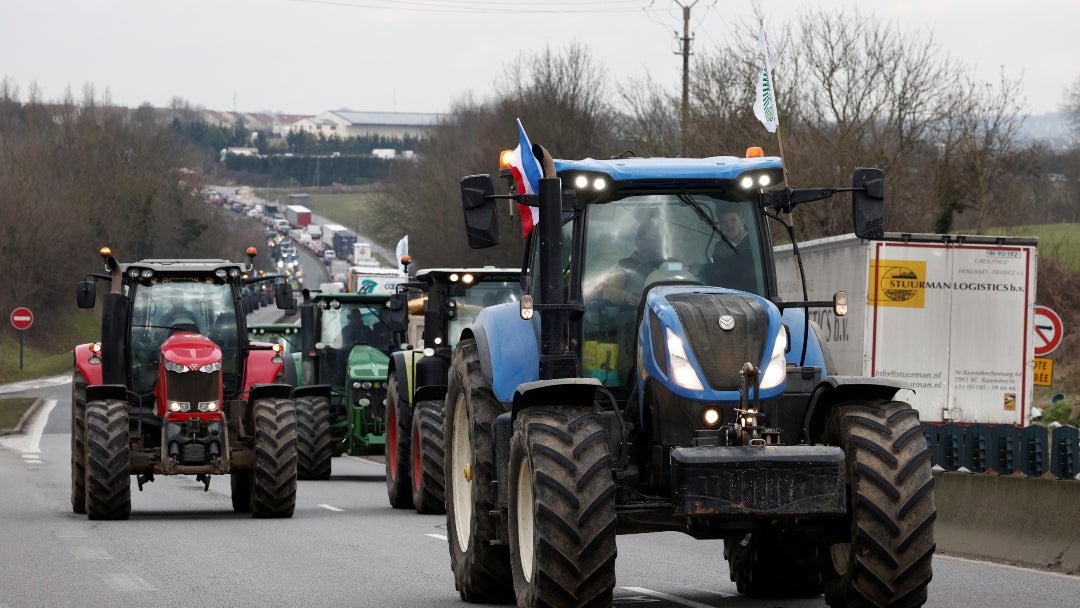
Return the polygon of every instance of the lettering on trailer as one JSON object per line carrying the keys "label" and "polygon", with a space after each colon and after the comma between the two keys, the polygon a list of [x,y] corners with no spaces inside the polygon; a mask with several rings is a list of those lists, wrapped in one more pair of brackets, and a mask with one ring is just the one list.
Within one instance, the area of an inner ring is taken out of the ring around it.
{"label": "lettering on trailer", "polygon": [[[910,260],[883,260],[872,260],[870,270],[870,301],[879,306],[886,306],[916,308],[925,308],[925,291],[937,290],[1022,293],[1025,289],[1024,283],[998,282],[990,280],[930,281],[927,276],[927,265],[926,261]],[[988,262],[1001,263],[1006,262],[1008,258],[987,258],[976,262]],[[999,275],[1012,273],[991,273],[971,272],[961,274],[990,274]]]}

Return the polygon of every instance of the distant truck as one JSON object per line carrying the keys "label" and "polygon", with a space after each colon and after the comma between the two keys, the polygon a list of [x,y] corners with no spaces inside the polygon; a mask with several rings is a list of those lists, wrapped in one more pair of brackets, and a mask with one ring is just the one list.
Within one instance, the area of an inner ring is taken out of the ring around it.
{"label": "distant truck", "polygon": [[288,195],[288,205],[298,205],[310,208],[311,202],[310,194],[306,193],[292,193]]}
{"label": "distant truck", "polygon": [[323,240],[323,229],[321,225],[312,222],[306,226],[306,230],[308,234],[312,240],[321,241]]}
{"label": "distant truck", "polygon": [[377,295],[392,294],[396,292],[399,285],[409,280],[400,273],[399,269],[373,266],[352,266],[349,270],[347,287],[349,293],[355,293]]}
{"label": "distant truck", "polygon": [[356,242],[357,236],[354,232],[339,224],[327,224],[323,230],[323,241],[335,252],[336,256],[342,259],[346,259],[353,253],[353,246]]}
{"label": "distant truck", "polygon": [[370,262],[374,262],[371,253],[371,247],[370,243],[360,243],[358,242],[353,244],[349,257],[350,261],[354,264],[359,265],[364,265]]}
{"label": "distant truck", "polygon": [[300,205],[287,205],[285,212],[286,218],[294,228],[303,228],[307,226],[311,223],[311,212],[308,207]]}
{"label": "distant truck", "polygon": [[[838,289],[848,292],[849,311],[846,317],[836,317],[831,309],[811,309],[811,315],[829,345],[839,374],[890,378],[908,384],[912,390],[899,393],[918,410],[922,422],[990,423],[1028,425],[1032,409],[1034,310],[1036,290],[1037,238],[886,233],[881,240],[863,240],[851,234],[803,242],[799,246],[810,299],[829,300]],[[790,244],[774,248],[779,294],[786,300],[804,300]]]}

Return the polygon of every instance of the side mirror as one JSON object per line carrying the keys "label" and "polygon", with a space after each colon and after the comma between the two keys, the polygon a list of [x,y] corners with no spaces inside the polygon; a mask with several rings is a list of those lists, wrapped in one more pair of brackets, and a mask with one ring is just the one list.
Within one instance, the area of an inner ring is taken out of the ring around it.
{"label": "side mirror", "polygon": [[408,317],[407,294],[401,293],[396,293],[391,296],[386,305],[389,310],[389,327],[392,332],[405,332],[408,328]]}
{"label": "side mirror", "polygon": [[89,281],[80,281],[77,285],[77,307],[85,309],[91,309],[95,307],[96,301],[96,283],[91,280]]}
{"label": "side mirror", "polygon": [[292,288],[289,283],[279,283],[275,285],[275,303],[278,309],[282,309],[285,310],[295,308],[296,305]]}
{"label": "side mirror", "polygon": [[884,237],[884,174],[881,169],[873,168],[856,168],[853,176],[852,211],[854,233],[861,239],[878,239]]}
{"label": "side mirror", "polygon": [[460,183],[460,187],[468,241],[471,248],[476,249],[486,248],[498,245],[499,241],[496,202],[494,198],[494,185],[491,176],[487,174],[465,176]]}

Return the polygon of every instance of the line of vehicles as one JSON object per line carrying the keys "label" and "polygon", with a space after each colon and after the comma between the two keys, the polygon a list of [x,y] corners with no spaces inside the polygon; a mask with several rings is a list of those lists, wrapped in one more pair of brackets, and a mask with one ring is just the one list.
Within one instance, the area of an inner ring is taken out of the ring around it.
{"label": "line of vehicles", "polygon": [[[805,270],[791,286],[786,262],[774,258],[773,227],[795,237],[786,216],[794,207],[849,192],[855,240],[865,244],[884,238],[884,175],[879,169],[854,169],[850,187],[795,189],[786,186],[780,160],[750,148],[742,158],[558,160],[536,145],[532,152],[543,169],[536,194],[523,194],[509,178],[506,194],[497,194],[491,175],[466,176],[460,186],[469,245],[479,249],[499,243],[497,204],[507,199],[539,208],[539,222],[528,238],[522,268],[432,268],[380,279],[368,290],[362,277],[303,291],[298,303],[284,275],[249,275],[251,264],[217,260],[150,260],[121,264],[103,249],[106,274],[90,273],[78,286],[79,306],[94,306],[97,282],[108,283],[101,342],[76,347],[72,407],[72,507],[96,520],[128,518],[132,475],[140,490],[158,474],[194,474],[208,486],[213,475],[230,475],[234,509],[262,517],[292,516],[298,479],[327,479],[336,455],[384,452],[388,501],[395,508],[446,514],[450,562],[459,596],[467,602],[517,602],[519,606],[605,606],[613,601],[617,534],[675,530],[700,539],[722,539],[732,581],[740,593],[761,597],[824,597],[834,607],[919,606],[926,602],[934,549],[934,481],[919,413],[950,409],[936,400],[926,409],[905,400],[912,386],[900,379],[839,365],[829,347],[840,340],[849,308],[866,309],[867,301],[838,289],[808,300]],[[272,282],[278,308],[299,310],[299,324],[245,325],[244,287]],[[737,239],[724,230],[733,214],[747,230]],[[910,281],[903,267],[887,277]],[[800,263],[797,247],[785,259]],[[852,276],[868,272],[855,263]]]}

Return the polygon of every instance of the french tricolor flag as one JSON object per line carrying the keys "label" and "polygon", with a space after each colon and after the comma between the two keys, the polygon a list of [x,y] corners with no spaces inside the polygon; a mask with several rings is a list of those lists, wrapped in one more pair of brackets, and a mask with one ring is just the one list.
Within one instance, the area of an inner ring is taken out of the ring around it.
{"label": "french tricolor flag", "polygon": [[[541,164],[533,153],[531,145],[520,120],[516,119],[519,132],[519,144],[512,152],[510,163],[511,172],[515,183],[517,193],[534,195],[538,193],[539,181],[542,175]],[[528,236],[538,222],[539,208],[519,203],[519,212],[522,218],[523,239]]]}

